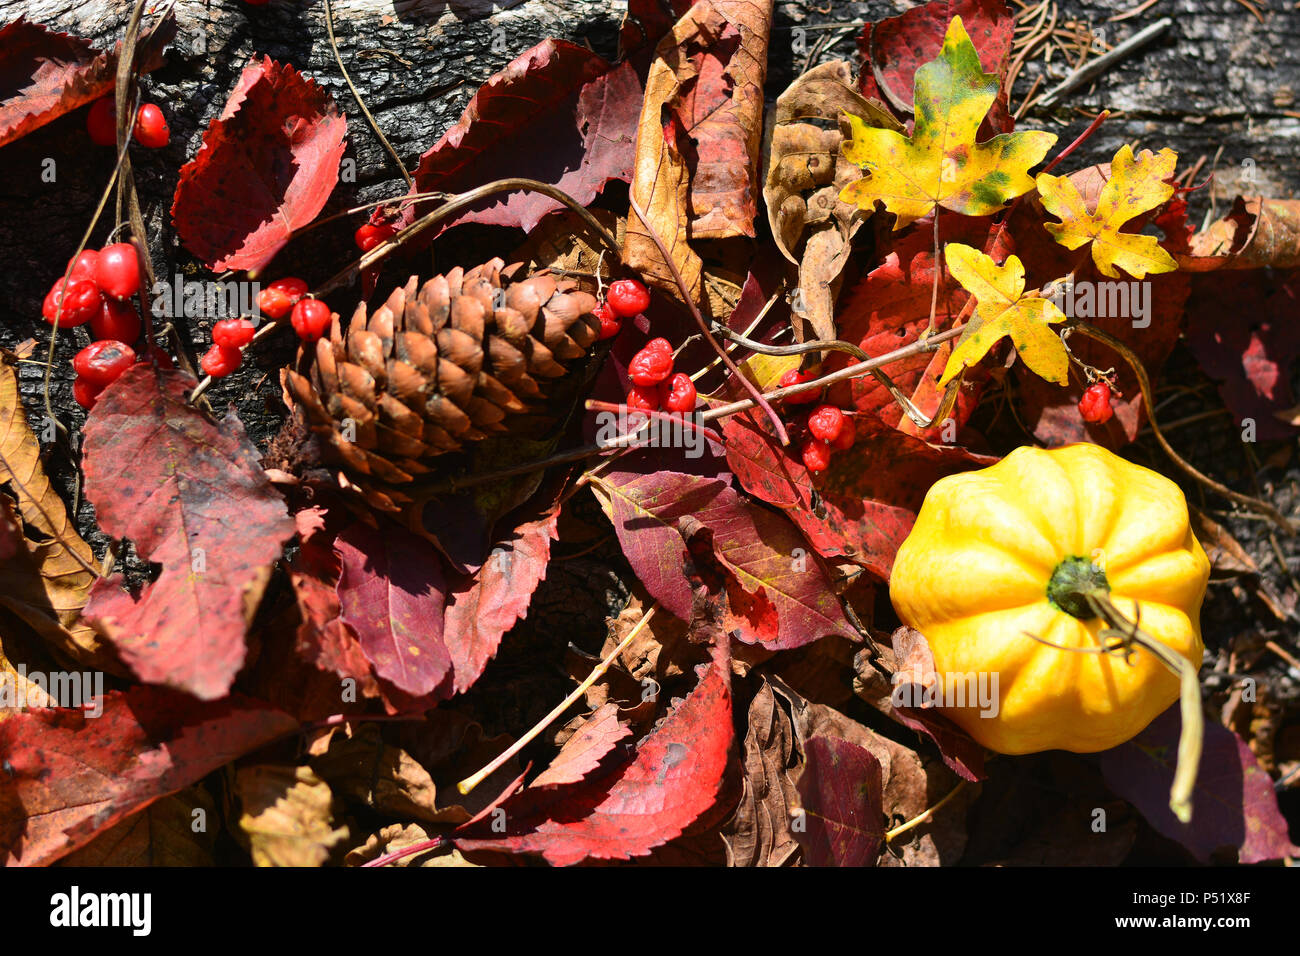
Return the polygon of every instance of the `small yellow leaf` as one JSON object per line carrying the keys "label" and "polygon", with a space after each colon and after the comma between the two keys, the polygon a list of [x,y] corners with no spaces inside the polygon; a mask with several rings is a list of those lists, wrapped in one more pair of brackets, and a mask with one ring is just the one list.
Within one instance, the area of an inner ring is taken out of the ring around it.
{"label": "small yellow leaf", "polygon": [[1006,202],[1034,188],[1027,170],[1038,163],[1056,140],[1055,134],[1039,131],[1000,134],[981,144],[974,141],[981,123],[998,94],[998,77],[985,73],[959,16],[951,20],[940,55],[916,70],[914,86],[914,128],[911,138],[889,129],[875,129],[853,115],[847,115],[852,137],[841,146],[845,158],[869,171],[870,175],[843,188],[840,199],[870,212],[878,200],[897,217],[894,229],[900,229],[931,211],[937,204],[965,215],[984,216],[999,212]]}
{"label": "small yellow leaf", "polygon": [[1119,268],[1139,279],[1151,273],[1176,271],[1177,264],[1152,236],[1121,232],[1122,227],[1135,217],[1159,207],[1173,195],[1174,187],[1167,181],[1172,177],[1177,160],[1177,154],[1166,148],[1155,154],[1145,149],[1135,157],[1130,146],[1124,145],[1111,163],[1110,177],[1099,193],[1095,211],[1090,213],[1082,195],[1069,177],[1040,174],[1036,181],[1044,209],[1063,221],[1044,225],[1058,242],[1072,251],[1091,241],[1093,259],[1102,274],[1115,279]]}
{"label": "small yellow leaf", "polygon": [[1051,324],[1065,321],[1066,317],[1052,301],[1035,296],[1024,296],[1025,270],[1019,259],[1011,254],[1001,267],[982,252],[969,246],[953,243],[944,248],[944,260],[950,273],[976,300],[976,308],[947,364],[939,385],[945,385],[965,368],[977,364],[998,340],[1009,337],[1026,366],[1043,378],[1061,385],[1067,384],[1068,356],[1059,335],[1050,328]]}

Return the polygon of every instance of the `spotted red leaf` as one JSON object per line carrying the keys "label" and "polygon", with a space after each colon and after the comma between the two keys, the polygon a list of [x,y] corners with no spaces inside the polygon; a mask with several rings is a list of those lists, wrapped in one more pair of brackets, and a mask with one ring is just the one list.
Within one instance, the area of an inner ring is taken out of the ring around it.
{"label": "spotted red leaf", "polygon": [[230,269],[254,270],[266,264],[283,247],[292,231],[312,221],[325,204],[337,180],[339,163],[344,151],[347,123],[327,91],[289,66],[264,58],[245,67],[220,116],[210,123],[197,156],[182,168],[171,212],[180,239],[214,272]]}
{"label": "spotted red leaf", "polygon": [[[877,23],[867,23],[858,39],[858,48],[863,60],[859,75],[859,87],[864,96],[888,102],[901,115],[910,113],[913,105],[913,85],[917,68],[934,59],[940,52],[948,25],[954,16],[960,16],[967,32],[978,53],[984,71],[1002,77],[1007,69],[1015,23],[1004,0],[934,0]],[[1014,129],[1014,122],[1007,108],[1008,90],[1000,88],[985,124],[989,131],[1001,133]]]}
{"label": "spotted red leaf", "polygon": [[355,631],[363,651],[378,675],[413,697],[429,694],[445,679],[453,663],[442,637],[446,586],[441,557],[428,541],[398,527],[375,528],[359,520],[340,534],[334,545],[343,565],[337,588],[343,621]]}
{"label": "spotted red leaf", "polygon": [[103,713],[97,716],[77,710],[31,710],[0,721],[0,847],[6,865],[46,865],[91,841],[94,836],[161,797],[184,788],[231,761],[294,730],[297,724],[289,715],[238,694],[217,702],[201,702],[187,695],[158,688],[136,686],[125,692],[111,691],[102,697]]}
{"label": "spotted red leaf", "polygon": [[[561,40],[547,39],[525,52],[482,85],[458,120],[422,158],[414,176],[413,191],[462,191],[502,177],[527,177],[558,186],[582,204],[590,203],[610,180],[630,181],[637,123],[642,99],[641,80],[629,62],[614,66],[587,48]],[[532,229],[544,215],[562,207],[559,202],[539,193],[518,191],[491,196],[442,228],[469,221]]]}
{"label": "spotted red leaf", "polygon": [[470,824],[454,837],[461,851],[488,850],[540,855],[554,866],[572,865],[587,859],[628,859],[644,855],[677,836],[713,805],[721,785],[733,734],[729,675],[716,664],[705,664],[698,686],[640,742],[632,759],[568,785],[524,789],[501,804],[504,815]]}
{"label": "spotted red leaf", "polygon": [[86,424],[83,460],[87,496],[94,505],[101,528],[111,537],[131,539],[141,559],[161,565],[161,575],[134,597],[123,589],[121,575],[96,580],[84,615],[108,637],[124,661],[142,681],[173,686],[208,700],[224,696],[245,659],[245,631],[270,574],[270,567],[294,529],[283,502],[264,475],[257,452],[234,413],[215,425],[187,401],[195,380],[184,374],[142,364],[132,367],[102,393]]}
{"label": "spotted red leaf", "polygon": [[803,850],[805,862],[811,866],[874,866],[884,839],[882,767],[871,752],[839,737],[818,735],[810,738],[804,744],[806,761],[797,785],[804,814],[803,825],[791,828]]}
{"label": "spotted red leaf", "polygon": [[[117,51],[103,52],[94,49],[88,40],[52,31],[42,25],[29,22],[21,17],[0,29],[0,147],[112,91],[117,67]],[[162,66],[164,48],[176,35],[176,22],[169,14],[156,28],[141,35],[136,52],[137,72],[146,73]]]}

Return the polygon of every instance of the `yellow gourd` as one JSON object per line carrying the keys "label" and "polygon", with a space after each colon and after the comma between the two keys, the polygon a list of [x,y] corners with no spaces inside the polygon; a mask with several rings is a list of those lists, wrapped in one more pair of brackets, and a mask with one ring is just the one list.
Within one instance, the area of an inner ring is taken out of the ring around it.
{"label": "yellow gourd", "polygon": [[[941,478],[928,492],[913,529],[898,551],[890,582],[890,596],[901,621],[923,633],[932,649],[946,713],[984,747],[1010,755],[1056,749],[1078,752],[1102,751],[1130,739],[1179,697],[1179,681],[1149,652],[1137,646],[1127,663],[1121,655],[1085,653],[1060,648],[1097,649],[1106,639],[1097,636],[1106,626],[1078,595],[1091,588],[1105,588],[1118,610],[1199,669],[1202,655],[1199,616],[1210,564],[1192,532],[1184,495],[1172,481],[1093,444],[1077,444],[1051,450],[1020,447],[990,468]],[[995,705],[984,707],[967,692],[964,706],[951,707],[960,691],[974,690],[979,674],[996,683]]]}

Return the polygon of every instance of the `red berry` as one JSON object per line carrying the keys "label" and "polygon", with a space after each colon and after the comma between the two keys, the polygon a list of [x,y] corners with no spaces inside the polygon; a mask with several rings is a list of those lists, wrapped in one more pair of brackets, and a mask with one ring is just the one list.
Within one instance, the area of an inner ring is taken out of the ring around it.
{"label": "red berry", "polygon": [[73,277],[88,279],[95,282],[95,270],[99,255],[97,250],[86,249],[70,260],[64,273]]}
{"label": "red berry", "polygon": [[829,443],[834,441],[839,435],[845,424],[845,418],[842,411],[838,407],[828,404],[821,404],[810,413],[808,420],[808,427],[813,436]]}
{"label": "red berry", "polygon": [[650,305],[650,295],[644,284],[635,279],[621,279],[611,283],[607,296],[607,301],[616,316],[620,318],[630,318],[644,311]]}
{"label": "red berry", "polygon": [[617,335],[621,329],[621,325],[606,302],[600,302],[592,312],[600,322],[599,340],[611,338]]}
{"label": "red berry", "polygon": [[[100,310],[103,300],[100,290],[93,281],[82,278],[70,278],[66,280],[66,292],[64,285],[65,279],[57,279],[43,302],[42,313],[47,323],[54,325],[57,317],[58,325],[65,328],[79,326],[91,320]],[[60,317],[58,310],[62,301],[62,313]]]}
{"label": "red berry", "polygon": [[802,461],[806,469],[811,472],[820,472],[826,470],[829,465],[831,456],[831,446],[823,440],[812,438],[805,441],[801,450]]}
{"label": "red berry", "polygon": [[309,289],[307,282],[295,277],[285,277],[272,282],[259,292],[257,299],[258,310],[274,321],[279,321],[288,315],[293,306]]}
{"label": "red berry", "polygon": [[170,133],[164,114],[158,106],[150,103],[142,105],[138,112],[134,129],[134,138],[142,145],[148,148],[160,148],[166,146],[169,141]]}
{"label": "red berry", "polygon": [[133,343],[139,339],[142,326],[141,320],[131,303],[108,298],[103,300],[100,311],[90,319],[92,338],[99,340],[105,339]]}
{"label": "red berry", "polygon": [[629,409],[650,411],[659,409],[661,397],[660,390],[654,386],[647,386],[633,385],[627,395],[625,403]]}
{"label": "red berry", "polygon": [[116,127],[115,104],[114,96],[109,95],[96,100],[91,106],[86,117],[86,124],[89,137],[94,144],[102,146],[116,146]]}
{"label": "red berry", "polygon": [[829,443],[832,449],[836,451],[845,451],[853,446],[855,439],[855,429],[851,421],[846,420],[837,437]]}
{"label": "red berry", "polygon": [[657,349],[646,347],[635,354],[628,366],[629,377],[634,384],[644,386],[654,386],[662,382],[672,374],[673,361],[671,353]]}
{"label": "red berry", "polygon": [[669,411],[684,413],[691,412],[695,407],[697,396],[697,391],[688,374],[679,372],[659,386],[662,406]]}
{"label": "red berry", "polygon": [[102,389],[93,386],[83,379],[76,379],[73,383],[73,395],[76,402],[84,408],[89,410],[95,403]]}
{"label": "red berry", "polygon": [[1089,423],[1102,424],[1110,420],[1113,414],[1110,389],[1106,383],[1099,382],[1090,386],[1084,393],[1078,404],[1079,411],[1083,419]]}
{"label": "red berry", "polygon": [[236,318],[222,319],[214,324],[211,335],[212,341],[215,345],[231,348],[240,348],[249,344],[252,340],[256,330],[252,322],[246,319]]}
{"label": "red berry", "polygon": [[242,354],[241,349],[213,344],[200,360],[200,367],[204,373],[214,378],[220,378],[228,375],[237,369],[242,361]]}
{"label": "red berry", "polygon": [[674,350],[668,340],[662,337],[651,339],[644,347],[645,351],[657,351],[665,353],[671,356]]}
{"label": "red berry", "polygon": [[129,298],[139,290],[140,284],[139,262],[135,247],[129,243],[116,243],[100,250],[95,265],[94,277],[97,284],[106,295],[121,299]]}
{"label": "red berry", "polygon": [[[815,376],[792,369],[782,375],[777,384],[778,388],[783,388],[815,380]],[[788,396],[783,400],[787,404],[800,404],[818,402],[820,394],[818,390],[811,390],[794,395]]]}
{"label": "red berry", "polygon": [[294,305],[291,316],[291,323],[295,331],[303,341],[312,342],[321,338],[330,327],[332,316],[329,306],[319,299],[302,299]]}
{"label": "red berry", "polygon": [[363,253],[368,251],[395,235],[397,230],[391,225],[386,224],[378,225],[367,223],[357,229],[354,235],[354,242]]}
{"label": "red berry", "polygon": [[113,340],[101,340],[92,343],[80,351],[73,359],[73,366],[79,379],[97,391],[112,383],[128,368],[136,362],[136,354],[132,348],[124,342]]}

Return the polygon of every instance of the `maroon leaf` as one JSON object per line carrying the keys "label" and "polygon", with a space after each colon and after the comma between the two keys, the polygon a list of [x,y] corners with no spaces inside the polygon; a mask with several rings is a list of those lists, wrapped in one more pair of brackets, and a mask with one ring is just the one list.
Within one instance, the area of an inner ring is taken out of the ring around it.
{"label": "maroon leaf", "polygon": [[828,470],[813,478],[798,459],[775,442],[766,419],[745,412],[729,417],[724,427],[728,459],[744,490],[788,512],[814,549],[825,557],[842,556],[860,564],[882,580],[887,580],[895,553],[910,530],[928,487],[944,475],[986,466],[997,459],[975,454],[959,447],[938,447],[894,430],[874,416],[854,416],[856,439],[852,449],[835,454]]}
{"label": "maroon leaf", "polygon": [[542,855],[553,866],[573,865],[587,859],[628,859],[646,854],[677,836],[715,802],[722,781],[732,737],[731,698],[728,675],[716,663],[703,665],[699,684],[687,698],[676,705],[638,747],[634,757],[603,775],[590,776],[579,783],[523,790],[501,804],[505,832],[499,832],[501,817],[467,825],[454,839],[461,851],[491,850]]}
{"label": "maroon leaf", "polygon": [[682,569],[684,544],[703,531],[709,533],[713,554],[728,574],[729,623],[740,640],[775,650],[798,647],[831,633],[857,641],[857,633],[847,621],[822,565],[804,550],[804,541],[787,519],[748,502],[722,481],[671,472],[642,476],[610,472],[598,487],[608,493],[616,530],[632,565],[651,594],[662,601],[661,592],[676,606],[684,595],[684,615],[664,601],[664,606],[685,621],[690,619],[692,587]]}
{"label": "maroon leaf", "polygon": [[[955,16],[961,16],[985,72],[1004,76],[1011,50],[1015,23],[1004,0],[934,0],[898,15],[865,26],[858,40],[858,47],[863,59],[859,77],[859,87],[864,96],[888,102],[900,115],[912,112],[914,77],[917,67],[938,57],[949,22]],[[984,124],[991,132],[1009,132],[1015,127],[1007,107],[1008,91],[1003,84]]]}
{"label": "maroon leaf", "polygon": [[7,865],[45,865],[88,843],[94,836],[161,797],[184,788],[240,756],[295,730],[297,723],[286,714],[240,695],[209,703],[159,688],[135,687],[125,692],[111,691],[103,697],[103,714],[95,718],[74,710],[36,710],[15,714],[0,723],[0,844]]}
{"label": "maroon leaf", "polygon": [[1300,274],[1294,271],[1266,277],[1255,271],[1233,274],[1198,275],[1192,278],[1192,293],[1188,298],[1188,344],[1205,373],[1220,381],[1220,393],[1239,427],[1248,419],[1254,422],[1256,440],[1273,440],[1295,435],[1294,426],[1278,419],[1283,412],[1291,419],[1296,402],[1291,384],[1293,363],[1300,352],[1300,325],[1295,320],[1300,289]]}
{"label": "maroon leaf", "polygon": [[393,525],[377,529],[359,520],[339,535],[334,545],[343,566],[337,589],[343,622],[351,626],[376,673],[405,693],[418,697],[430,693],[444,680],[452,666],[451,656],[442,638],[446,584],[440,555],[429,542]]}
{"label": "maroon leaf", "polygon": [[599,707],[567,741],[545,771],[532,781],[531,787],[557,786],[577,783],[599,766],[601,762],[617,745],[618,741],[631,735],[632,730],[618,719],[618,704],[607,702]]}
{"label": "maroon leaf", "polygon": [[1167,710],[1135,738],[1098,756],[1107,785],[1118,795],[1131,802],[1157,831],[1182,844],[1201,862],[1208,862],[1217,851],[1236,850],[1237,863],[1252,864],[1292,856],[1300,851],[1289,839],[1287,822],[1279,812],[1273,781],[1258,764],[1247,744],[1220,724],[1207,723],[1199,772],[1193,794],[1193,816],[1189,824],[1180,823],[1169,808],[1169,792],[1177,762],[1177,751],[1181,722],[1177,705]]}
{"label": "maroon leaf", "polygon": [[182,373],[140,364],[129,369],[102,393],[86,424],[83,464],[87,496],[94,505],[101,528],[111,537],[132,539],[140,558],[163,566],[159,577],[135,598],[121,588],[121,575],[97,580],[84,615],[109,638],[126,664],[142,681],[170,685],[210,701],[226,694],[245,658],[244,632],[270,575],[270,565],[294,530],[283,502],[263,474],[258,455],[233,412],[219,426],[210,422],[187,400],[195,380]]}
{"label": "maroon leaf", "polygon": [[873,866],[884,839],[881,765],[871,752],[839,737],[818,735],[810,738],[804,744],[806,761],[797,786],[805,816],[791,828],[803,850],[805,862],[811,866]]}
{"label": "maroon leaf", "polygon": [[[51,31],[43,25],[27,22],[22,16],[0,29],[0,147],[112,91],[117,67],[117,52],[97,52],[86,39]],[[176,35],[175,19],[169,14],[157,27],[141,36],[136,52],[137,71],[142,74],[162,66],[164,48]]]}
{"label": "maroon leaf", "polygon": [[328,92],[287,65],[279,65],[268,57],[245,68],[221,115],[210,123],[197,156],[181,170],[172,208],[172,219],[182,240],[213,272],[230,269],[255,270],[269,262],[286,242],[292,231],[312,221],[324,206],[337,180],[339,163],[345,149],[346,123]]}
{"label": "maroon leaf", "polygon": [[[421,159],[412,191],[462,191],[500,178],[530,178],[558,186],[582,204],[590,203],[610,180],[630,181],[642,82],[629,62],[613,66],[591,50],[562,40],[546,39],[514,60],[479,89],[461,117]],[[521,191],[489,197],[462,216],[443,225],[442,230],[466,221],[532,229],[543,216],[561,207],[560,203],[539,193]]]}

